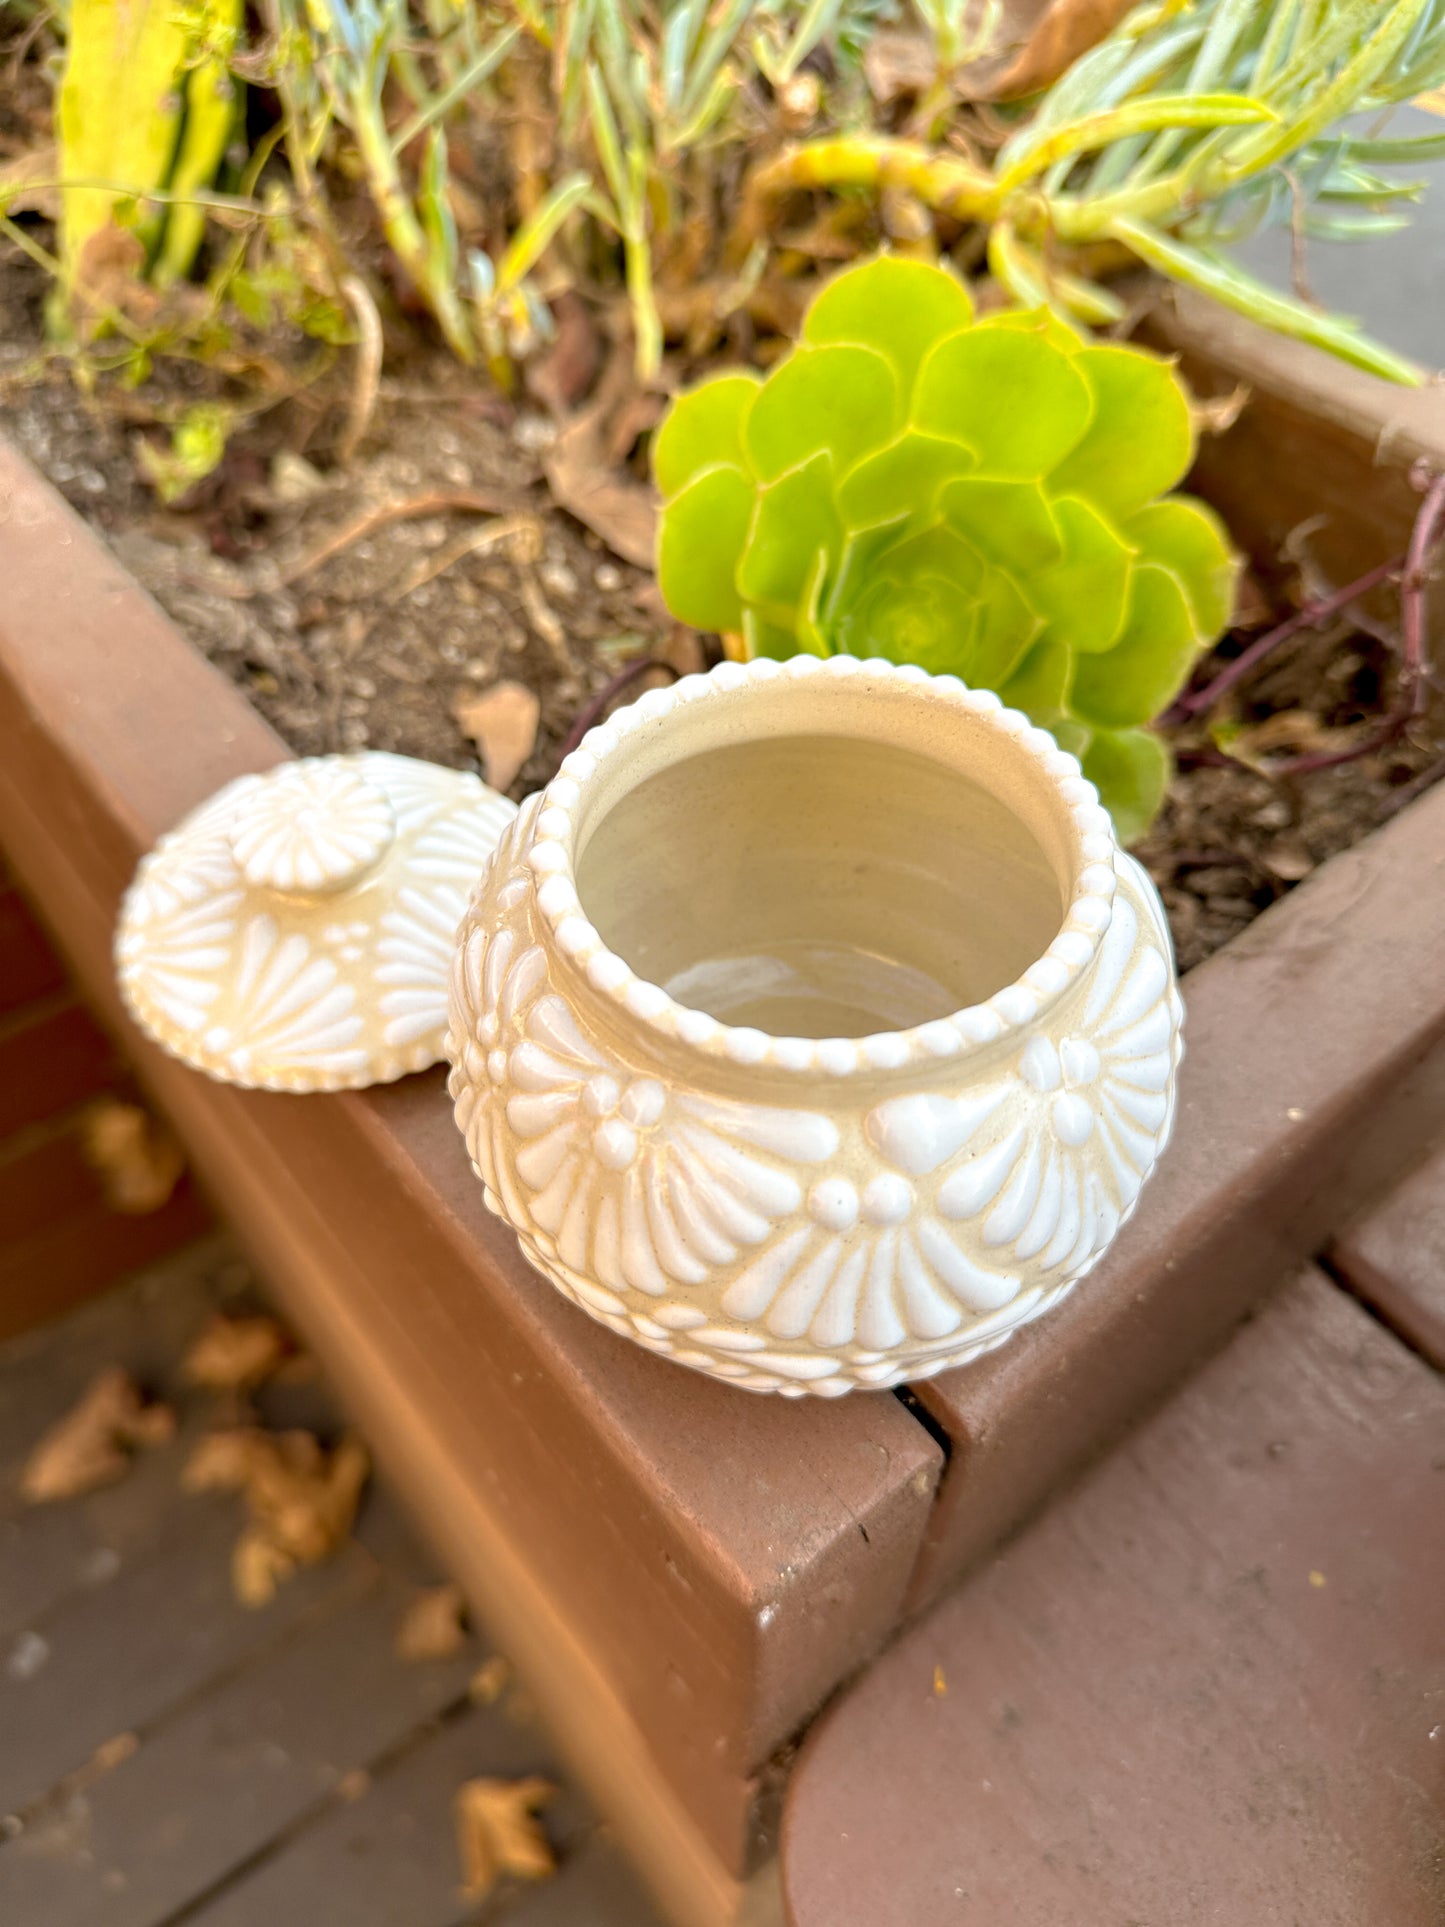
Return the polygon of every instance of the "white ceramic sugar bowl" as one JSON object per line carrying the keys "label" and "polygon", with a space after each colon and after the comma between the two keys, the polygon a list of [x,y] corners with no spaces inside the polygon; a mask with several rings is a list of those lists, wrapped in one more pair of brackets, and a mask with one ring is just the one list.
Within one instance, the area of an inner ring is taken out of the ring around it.
{"label": "white ceramic sugar bowl", "polygon": [[504,834],[463,918],[453,964],[448,1045],[456,1117],[492,1208],[512,1224],[530,1261],[583,1310],[647,1348],[751,1390],[829,1395],[924,1377],[974,1358],[1053,1305],[1098,1262],[1129,1213],[1171,1130],[1182,1011],[1161,903],[1070,755],[992,695],[885,663],[806,657],[724,666],[649,695],[592,732]]}

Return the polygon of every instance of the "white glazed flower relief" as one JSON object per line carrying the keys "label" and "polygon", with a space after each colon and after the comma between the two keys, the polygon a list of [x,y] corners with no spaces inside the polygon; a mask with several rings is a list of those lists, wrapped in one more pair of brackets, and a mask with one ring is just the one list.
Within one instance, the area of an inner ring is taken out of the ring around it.
{"label": "white glazed flower relief", "polygon": [[123,904],[115,945],[119,983],[131,1015],[168,1051],[213,1076],[236,1084],[288,1091],[331,1090],[385,1081],[438,1061],[446,1019],[446,982],[456,930],[470,889],[516,807],[469,775],[380,751],[290,762],[262,775],[241,776],[191,814],[144,859]]}
{"label": "white glazed flower relief", "polygon": [[[1069,755],[992,696],[892,665],[807,658],[724,667],[649,696],[593,733],[505,833],[461,927],[451,977],[451,1092],[474,1166],[532,1263],[587,1312],[642,1345],[749,1389],[827,1395],[929,1375],[985,1352],[1052,1305],[1098,1261],[1129,1214],[1170,1130],[1182,1015],[1162,908]],[[711,1007],[681,999],[702,984]]]}

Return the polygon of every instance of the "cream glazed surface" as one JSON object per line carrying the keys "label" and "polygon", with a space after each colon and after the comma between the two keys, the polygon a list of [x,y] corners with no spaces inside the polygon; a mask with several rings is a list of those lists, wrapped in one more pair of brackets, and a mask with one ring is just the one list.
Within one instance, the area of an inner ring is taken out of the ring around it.
{"label": "cream glazed surface", "polygon": [[[751,1390],[829,1396],[931,1375],[979,1356],[1058,1302],[1106,1252],[1169,1137],[1183,1016],[1162,907],[1069,754],[990,694],[889,664],[804,657],[723,667],[648,696],[593,732],[504,834],[463,919],[453,959],[448,1044],[456,1117],[490,1206],[514,1226],[528,1260],[587,1313],[647,1348]],[[797,1032],[737,1016],[799,1017]],[[675,877],[656,853],[681,842]],[[700,987],[712,1008],[681,1000]]]}

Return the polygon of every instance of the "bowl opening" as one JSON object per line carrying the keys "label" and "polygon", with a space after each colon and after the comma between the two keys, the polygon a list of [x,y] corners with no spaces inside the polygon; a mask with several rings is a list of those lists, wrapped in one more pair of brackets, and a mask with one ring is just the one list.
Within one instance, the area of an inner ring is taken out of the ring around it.
{"label": "bowl opening", "polygon": [[1070,843],[1059,820],[1068,814],[1035,763],[981,718],[969,716],[949,761],[902,741],[849,733],[781,733],[693,745],[607,798],[587,822],[574,863],[578,900],[604,943],[640,977],[726,1024],[802,1038],[854,1037],[913,1028],[982,1002],[1018,979],[1058,935],[1070,892]]}

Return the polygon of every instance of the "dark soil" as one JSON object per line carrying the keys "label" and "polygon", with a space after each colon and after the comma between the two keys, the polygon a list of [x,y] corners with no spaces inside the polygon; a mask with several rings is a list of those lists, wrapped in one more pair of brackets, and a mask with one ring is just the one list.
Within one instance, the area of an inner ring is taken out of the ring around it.
{"label": "dark soil", "polygon": [[[0,270],[0,424],[86,518],[206,655],[231,677],[299,754],[381,747],[459,767],[477,767],[477,753],[453,714],[456,706],[503,677],[529,685],[542,701],[538,743],[512,789],[518,797],[547,780],[577,715],[630,659],[661,655],[680,671],[703,666],[715,649],[670,621],[648,574],[613,555],[599,536],[551,503],[542,466],[557,426],[538,404],[502,400],[482,379],[418,349],[385,384],[358,456],[342,468],[328,460],[347,393],[343,379],[253,416],[233,439],[219,471],[170,509],[140,480],[134,449],[174,394],[79,393],[63,366],[35,373],[43,284],[34,269],[12,259]],[[1445,708],[1434,694],[1425,722],[1385,750],[1291,781],[1225,760],[1201,727],[1176,739],[1182,766],[1163,814],[1138,852],[1163,890],[1184,969],[1211,954],[1320,863],[1387,819],[1436,772],[1445,744]],[[1246,727],[1231,751],[1280,758],[1369,738],[1391,697],[1390,643],[1339,624],[1286,645],[1235,694],[1229,716]],[[1267,590],[1257,620],[1289,611],[1296,588],[1287,578]],[[370,510],[388,510],[396,519],[353,533]]]}

